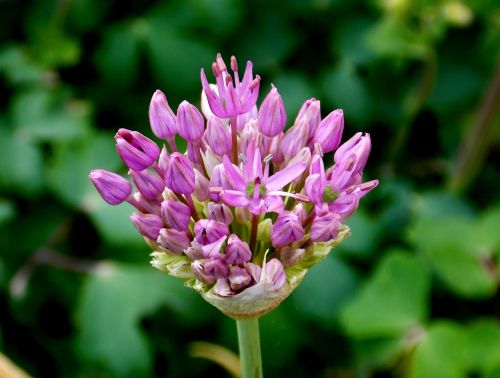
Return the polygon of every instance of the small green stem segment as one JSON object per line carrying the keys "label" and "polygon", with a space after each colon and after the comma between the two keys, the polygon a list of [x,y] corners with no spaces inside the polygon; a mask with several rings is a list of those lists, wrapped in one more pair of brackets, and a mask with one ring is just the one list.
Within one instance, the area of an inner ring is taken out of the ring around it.
{"label": "small green stem segment", "polygon": [[241,373],[241,378],[263,378],[263,373],[261,356],[260,341],[258,318],[250,318],[252,319],[236,320],[237,326],[240,359]]}

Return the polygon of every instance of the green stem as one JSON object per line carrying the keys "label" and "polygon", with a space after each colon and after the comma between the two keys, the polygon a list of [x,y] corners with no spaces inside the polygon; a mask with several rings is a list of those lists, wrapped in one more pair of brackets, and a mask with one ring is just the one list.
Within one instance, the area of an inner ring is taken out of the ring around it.
{"label": "green stem", "polygon": [[263,378],[263,373],[261,355],[258,318],[250,318],[252,319],[236,320],[237,325],[241,372],[241,378]]}

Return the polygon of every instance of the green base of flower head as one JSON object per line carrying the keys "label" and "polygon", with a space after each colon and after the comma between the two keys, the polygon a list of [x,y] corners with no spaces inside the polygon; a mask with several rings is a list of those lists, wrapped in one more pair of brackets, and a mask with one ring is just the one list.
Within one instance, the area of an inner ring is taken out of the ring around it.
{"label": "green base of flower head", "polygon": [[156,251],[151,254],[152,258],[151,265],[173,276],[186,280],[185,285],[199,292],[205,300],[217,308],[226,315],[236,320],[243,319],[255,318],[266,314],[278,306],[281,302],[287,298],[300,283],[306,274],[308,269],[323,259],[339,244],[350,235],[350,228],[344,225],[336,238],[328,242],[311,243],[306,249],[302,260],[296,264],[285,269],[286,277],[286,283],[281,289],[275,290],[271,282],[267,281],[263,273],[258,283],[235,295],[225,297],[215,294],[212,287],[195,278],[191,270],[191,260],[186,256],[174,256],[161,252]]}

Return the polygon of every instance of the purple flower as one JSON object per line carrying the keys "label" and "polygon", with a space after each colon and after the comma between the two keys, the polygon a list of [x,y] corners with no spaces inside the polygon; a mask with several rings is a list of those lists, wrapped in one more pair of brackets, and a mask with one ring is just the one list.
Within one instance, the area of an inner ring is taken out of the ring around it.
{"label": "purple flower", "polygon": [[118,205],[125,201],[130,197],[132,190],[132,186],[129,181],[117,174],[112,172],[100,169],[90,171],[89,177],[103,199],[110,205]]}
{"label": "purple flower", "polygon": [[202,115],[197,108],[193,105],[186,101],[183,101],[179,106],[177,112],[177,131],[181,137],[190,142],[194,142],[199,141],[202,137],[204,133],[204,120]]}
{"label": "purple flower", "polygon": [[223,123],[221,119],[217,117],[212,117],[208,119],[207,128],[204,137],[207,143],[210,147],[217,155],[221,156],[225,154],[229,155],[231,151],[231,133],[227,126]]}
{"label": "purple flower", "polygon": [[217,54],[216,60],[212,65],[213,72],[216,79],[217,92],[209,84],[203,69],[201,71],[201,78],[202,84],[208,103],[213,114],[220,118],[230,118],[248,112],[256,103],[259,91],[260,77],[257,75],[254,79],[252,72],[252,64],[249,60],[241,83],[238,72],[238,67],[235,56],[231,58],[231,68],[234,74],[234,78],[231,77],[220,54]]}
{"label": "purple flower", "polygon": [[291,212],[286,211],[280,214],[271,228],[271,238],[273,246],[277,248],[282,247],[299,240],[304,236],[304,230],[298,217],[298,216]]}
{"label": "purple flower", "polygon": [[220,238],[229,234],[228,228],[226,224],[221,222],[206,219],[202,219],[195,223],[194,229],[195,237],[197,242],[203,245],[209,244],[214,242],[220,239]]}
{"label": "purple flower", "polygon": [[208,219],[213,220],[224,223],[227,225],[231,224],[233,220],[233,216],[230,209],[225,205],[221,203],[209,202],[207,206],[207,215]]}
{"label": "purple flower", "polygon": [[277,258],[273,258],[266,263],[264,272],[265,274],[265,281],[271,283],[275,290],[279,290],[285,284],[286,280],[286,276],[285,271],[281,262]]}
{"label": "purple flower", "polygon": [[311,240],[317,242],[325,242],[333,239],[337,237],[340,226],[341,226],[340,217],[338,214],[331,212],[327,212],[327,213],[316,216],[311,226]]}
{"label": "purple flower", "polygon": [[230,206],[243,207],[248,207],[251,213],[257,215],[267,211],[281,211],[283,207],[283,202],[280,195],[290,195],[290,194],[279,190],[300,175],[306,168],[306,163],[297,163],[282,170],[269,177],[269,161],[264,162],[265,166],[263,170],[260,150],[255,143],[251,143],[247,149],[246,162],[242,171],[230,162],[226,156],[223,157],[224,170],[231,184],[234,189],[224,189],[221,193],[221,198],[223,202]]}
{"label": "purple flower", "polygon": [[129,216],[138,232],[142,235],[152,240],[156,240],[160,233],[160,231],[163,227],[163,223],[160,217],[154,214],[144,214],[136,212]]}
{"label": "purple flower", "polygon": [[170,157],[165,176],[165,185],[176,194],[190,194],[194,191],[195,185],[195,175],[192,164],[188,158],[182,154],[175,151]]}
{"label": "purple flower", "polygon": [[289,129],[281,139],[280,147],[285,159],[288,160],[295,156],[307,143],[309,130],[307,121],[305,119],[301,119],[301,120]]}
{"label": "purple flower", "polygon": [[180,231],[186,231],[189,225],[191,217],[191,212],[190,208],[186,205],[178,201],[166,200],[161,203],[161,214],[163,219],[170,227]]}
{"label": "purple flower", "polygon": [[252,253],[249,248],[248,244],[240,239],[234,233],[229,236],[225,256],[225,261],[229,264],[241,264],[250,261],[252,257]]}
{"label": "purple flower", "polygon": [[364,134],[358,131],[354,136],[339,147],[336,151],[334,155],[334,160],[336,165],[340,165],[342,161],[348,158],[349,156],[354,155],[354,166],[350,169],[355,173],[360,173],[364,168],[368,159],[371,149],[371,142],[370,135],[367,133]]}
{"label": "purple flower", "polygon": [[171,109],[163,92],[159,90],[156,90],[153,95],[150,103],[149,112],[149,117],[151,128],[155,136],[161,139],[167,139],[172,137],[177,133],[176,124],[176,117]]}
{"label": "purple flower", "polygon": [[186,232],[173,229],[162,228],[159,233],[159,235],[157,238],[157,242],[158,244],[174,254],[179,255],[186,249],[190,247],[191,243],[191,239],[189,237]]}
{"label": "purple flower", "polygon": [[250,284],[252,280],[251,276],[246,269],[236,266],[231,266],[229,269],[229,276],[228,278],[229,284],[232,290],[237,291],[242,289],[246,287]]}
{"label": "purple flower", "polygon": [[132,170],[137,171],[141,171],[151,166],[157,159],[160,153],[159,147],[150,139],[136,131],[131,131],[123,128],[118,130],[117,134],[115,136],[117,152],[126,165]]}
{"label": "purple flower", "polygon": [[299,112],[294,123],[295,124],[299,123],[300,120],[304,120],[308,126],[308,141],[312,138],[317,128],[321,121],[320,102],[314,98],[311,98],[304,103],[299,111]]}
{"label": "purple flower", "polygon": [[264,100],[259,110],[258,119],[258,126],[263,135],[269,137],[273,137],[279,135],[283,131],[286,124],[287,117],[286,116],[286,112],[283,101],[276,88],[273,86],[270,92]]}
{"label": "purple flower", "polygon": [[129,174],[131,175],[134,182],[141,193],[146,199],[153,200],[157,198],[163,191],[165,187],[163,180],[157,175],[147,170],[137,171],[129,170]]}
{"label": "purple flower", "polygon": [[330,113],[326,118],[322,120],[314,134],[313,138],[313,142],[320,144],[324,153],[330,152],[336,149],[340,144],[344,127],[344,119],[342,110],[338,109]]}

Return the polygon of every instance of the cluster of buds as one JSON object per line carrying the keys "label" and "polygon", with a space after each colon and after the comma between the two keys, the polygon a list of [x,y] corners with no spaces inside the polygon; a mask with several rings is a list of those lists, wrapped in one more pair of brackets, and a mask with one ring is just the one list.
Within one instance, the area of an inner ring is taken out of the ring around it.
{"label": "cluster of buds", "polygon": [[[117,152],[128,168],[136,190],[128,180],[112,172],[97,170],[90,172],[90,178],[104,200],[113,206],[127,201],[138,210],[130,216],[134,226],[153,250],[152,265],[182,279],[225,313],[236,318],[261,315],[274,307],[296,287],[309,267],[316,263],[347,235],[349,230],[343,223],[357,209],[360,199],[378,184],[377,180],[362,183],[362,175],[371,147],[370,135],[358,133],[341,145],[344,122],[342,110],[335,110],[322,119],[319,101],[313,98],[305,102],[291,126],[286,131],[287,116],[282,99],[274,85],[258,109],[256,105],[261,77],[252,74],[252,63],[248,62],[241,81],[236,58],[231,58],[231,75],[219,54],[212,66],[216,84],[210,84],[201,70],[202,92],[201,112],[187,101],[182,102],[175,113],[170,107],[164,94],[158,89],[153,95],[149,110],[149,118],[153,134],[166,142],[161,148],[152,140],[136,131],[120,129],[115,136]],[[334,164],[325,170],[322,154],[334,151]],[[187,142],[187,152],[178,152],[175,140],[177,134]]]}

